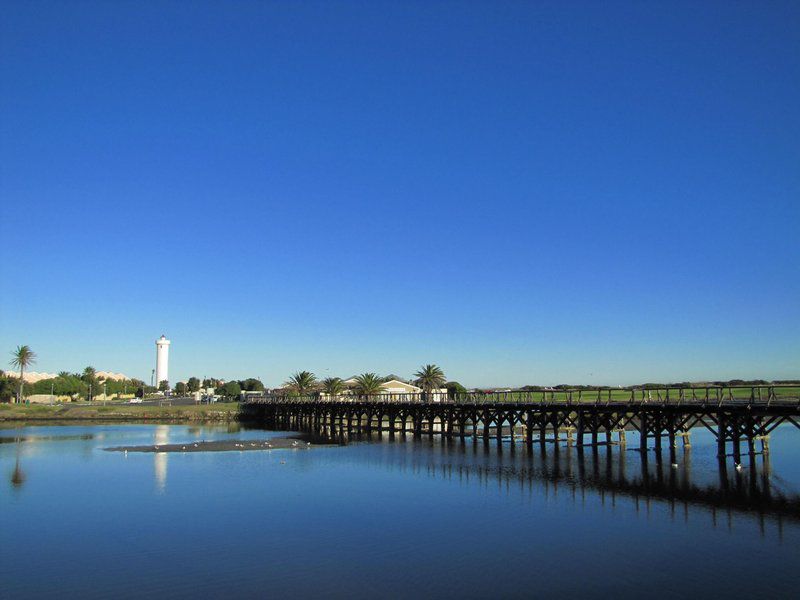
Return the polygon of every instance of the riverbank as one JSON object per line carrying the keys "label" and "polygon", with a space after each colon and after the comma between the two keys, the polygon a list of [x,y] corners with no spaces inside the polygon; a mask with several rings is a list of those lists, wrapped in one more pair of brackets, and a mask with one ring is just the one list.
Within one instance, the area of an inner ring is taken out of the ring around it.
{"label": "riverbank", "polygon": [[134,421],[227,422],[240,420],[240,404],[233,402],[195,405],[159,406],[127,404],[105,405],[42,405],[0,404],[0,422],[11,421]]}

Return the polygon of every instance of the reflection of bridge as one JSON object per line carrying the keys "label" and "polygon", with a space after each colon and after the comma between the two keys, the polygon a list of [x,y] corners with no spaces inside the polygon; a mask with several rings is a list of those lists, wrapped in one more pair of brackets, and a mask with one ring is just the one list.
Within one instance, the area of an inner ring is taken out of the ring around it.
{"label": "reflection of bridge", "polygon": [[[677,469],[662,461],[648,461],[640,452],[613,452],[595,447],[590,452],[581,452],[569,446],[545,454],[515,450],[513,445],[507,448],[464,443],[455,439],[441,444],[430,443],[432,452],[407,452],[401,447],[399,458],[382,452],[377,458],[367,454],[367,461],[379,461],[382,467],[425,474],[432,477],[469,483],[473,481],[484,483],[492,481],[510,490],[515,488],[546,496],[565,492],[574,495],[592,491],[598,493],[601,499],[623,497],[633,500],[637,509],[642,502],[648,508],[651,501],[667,503],[671,510],[682,509],[686,516],[691,509],[706,509],[716,524],[717,513],[752,515],[760,520],[763,529],[764,518],[800,520],[800,496],[788,490],[775,489],[771,481],[771,470],[767,454],[742,471],[726,469],[723,461],[717,470],[693,473],[691,451],[687,449]],[[388,435],[372,433],[358,439],[390,442]]]}
{"label": "reflection of bridge", "polygon": [[688,430],[698,426],[706,427],[717,439],[719,458],[725,457],[730,443],[735,463],[741,463],[741,442],[746,441],[749,455],[756,455],[756,442],[761,441],[763,452],[769,452],[768,435],[781,423],[791,423],[800,428],[800,399],[795,388],[776,386],[755,386],[742,393],[742,388],[665,388],[649,390],[570,390],[457,395],[446,402],[426,402],[424,394],[385,394],[374,396],[341,396],[330,399],[317,396],[265,396],[250,398],[244,405],[243,412],[273,428],[300,429],[336,435],[346,435],[387,431],[391,435],[441,435],[448,438],[468,436],[488,442],[493,436],[499,443],[506,434],[523,441],[530,447],[537,441],[543,448],[548,441],[560,442],[562,434],[580,450],[585,446],[616,443],[627,446],[627,431],[639,432],[639,449],[646,449],[651,439],[660,458],[664,439],[674,464],[678,437],[688,444]]}

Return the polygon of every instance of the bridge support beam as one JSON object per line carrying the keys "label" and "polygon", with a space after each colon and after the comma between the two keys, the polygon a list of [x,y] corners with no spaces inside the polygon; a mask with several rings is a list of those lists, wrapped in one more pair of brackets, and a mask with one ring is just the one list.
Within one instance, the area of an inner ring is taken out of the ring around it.
{"label": "bridge support beam", "polygon": [[648,419],[646,413],[640,413],[640,452],[646,455],[648,447]]}
{"label": "bridge support beam", "polygon": [[733,446],[733,450],[734,460],[737,465],[741,463],[740,431],[739,426],[739,421],[735,416],[731,421],[731,437]]}
{"label": "bridge support beam", "polygon": [[528,447],[532,447],[533,443],[533,416],[529,411],[526,415],[525,426],[525,442]]}
{"label": "bridge support beam", "polygon": [[717,428],[717,457],[723,459],[726,457],[726,448],[725,444],[727,435],[727,424],[724,415],[720,414],[717,420],[718,421]]}

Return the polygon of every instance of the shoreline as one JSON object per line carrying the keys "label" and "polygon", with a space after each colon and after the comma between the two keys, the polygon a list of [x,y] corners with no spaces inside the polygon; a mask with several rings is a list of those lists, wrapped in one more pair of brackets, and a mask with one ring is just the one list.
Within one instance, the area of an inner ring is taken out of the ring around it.
{"label": "shoreline", "polygon": [[248,420],[241,416],[239,403],[220,403],[209,405],[152,406],[145,406],[125,404],[111,405],[32,405],[6,404],[0,405],[0,423],[29,422],[92,421],[111,422],[153,422],[157,421],[170,422],[243,422]]}

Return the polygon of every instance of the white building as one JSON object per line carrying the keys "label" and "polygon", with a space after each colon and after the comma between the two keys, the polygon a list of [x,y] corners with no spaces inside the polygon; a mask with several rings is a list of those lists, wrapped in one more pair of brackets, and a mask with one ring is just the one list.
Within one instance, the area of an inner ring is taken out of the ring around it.
{"label": "white building", "polygon": [[[381,395],[398,394],[421,394],[423,389],[415,385],[396,378],[390,378],[381,385],[382,388]],[[434,402],[439,402],[447,399],[448,393],[446,387],[430,392],[428,399]],[[343,381],[346,387],[354,387],[357,382],[355,376]],[[349,389],[346,393],[352,393]]]}
{"label": "white building", "polygon": [[170,341],[163,334],[156,342],[157,351],[156,364],[156,373],[155,384],[157,388],[161,381],[169,381],[168,371],[169,349]]}

